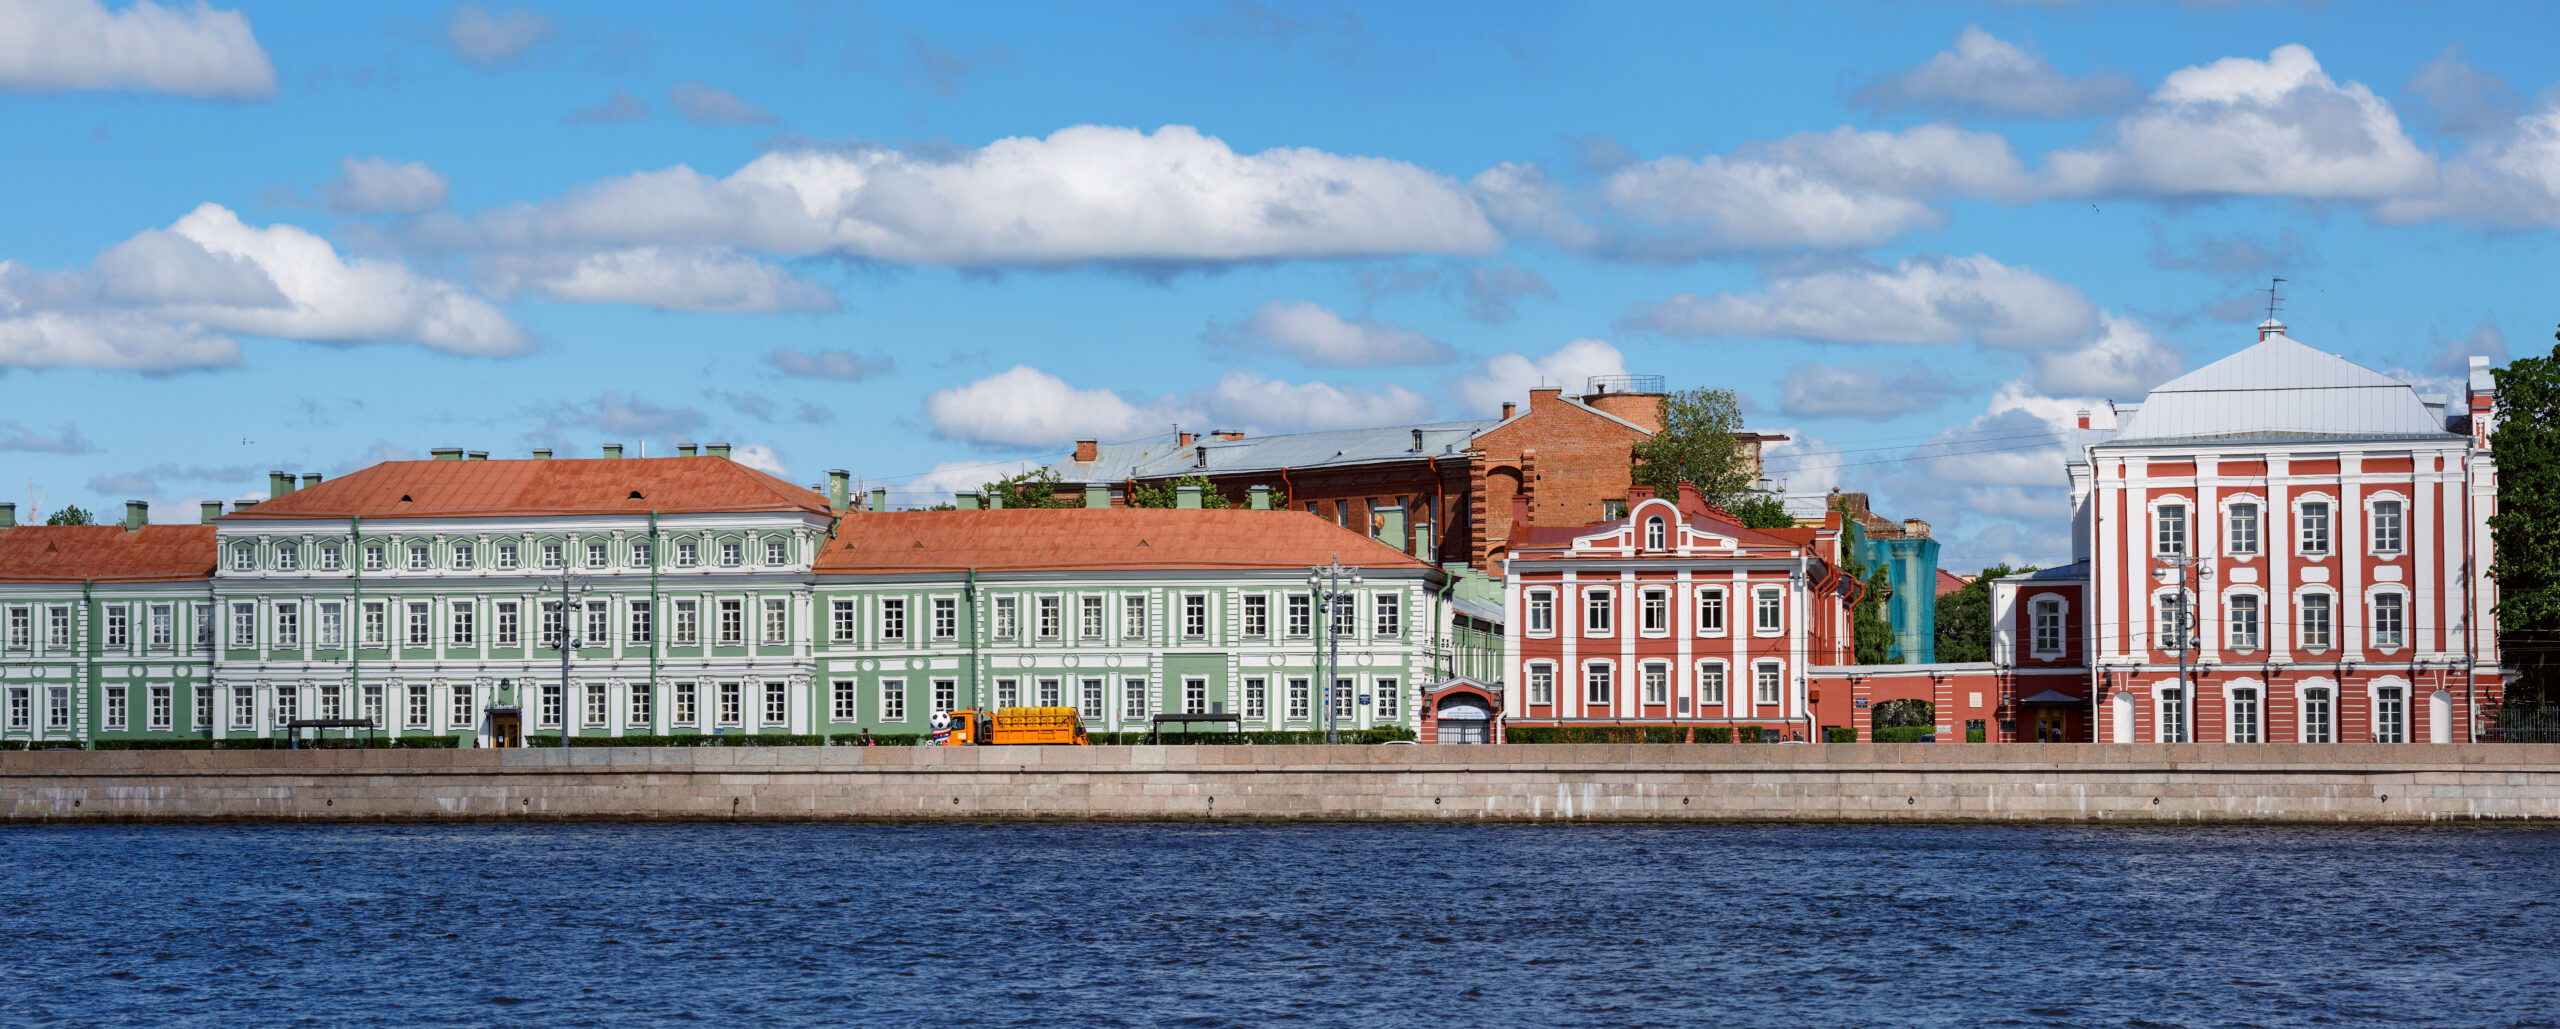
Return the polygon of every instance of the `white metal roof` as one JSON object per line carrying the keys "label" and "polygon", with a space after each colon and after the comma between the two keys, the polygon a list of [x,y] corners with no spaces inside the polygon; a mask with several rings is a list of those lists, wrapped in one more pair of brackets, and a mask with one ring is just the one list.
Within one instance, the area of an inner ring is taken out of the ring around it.
{"label": "white metal roof", "polygon": [[2424,438],[2448,435],[2441,416],[2430,412],[2411,384],[2291,339],[2273,320],[2261,328],[2270,332],[2257,344],[2154,388],[2122,424],[2113,442],[2232,439],[2307,440],[2330,438]]}

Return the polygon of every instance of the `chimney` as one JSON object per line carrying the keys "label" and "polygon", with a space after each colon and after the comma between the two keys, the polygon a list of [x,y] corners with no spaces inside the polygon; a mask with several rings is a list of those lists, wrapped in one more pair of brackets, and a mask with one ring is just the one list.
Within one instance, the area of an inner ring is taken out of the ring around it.
{"label": "chimney", "polygon": [[888,491],[884,488],[876,488],[870,493],[869,510],[876,513],[887,512],[887,497]]}
{"label": "chimney", "polygon": [[1195,438],[1195,434],[1188,432],[1178,432],[1178,446],[1187,447],[1192,446]]}
{"label": "chimney", "polygon": [[1434,547],[1431,537],[1431,527],[1426,523],[1417,522],[1412,528],[1412,546],[1408,552],[1415,557],[1429,561],[1433,560]]}
{"label": "chimney", "polygon": [[969,511],[979,510],[980,504],[980,494],[975,491],[960,491],[955,493],[955,507],[960,510]]}
{"label": "chimney", "polygon": [[703,445],[703,449],[706,456],[724,459],[729,459],[732,447],[726,443],[708,443]]}
{"label": "chimney", "polygon": [[[16,526],[16,511],[14,502],[0,502],[0,528],[11,528]],[[213,504],[215,511],[219,511],[219,501]]]}
{"label": "chimney", "polygon": [[440,447],[431,449],[431,459],[438,461],[459,461],[464,459],[464,449],[457,447]]}
{"label": "chimney", "polygon": [[280,498],[294,491],[295,481],[292,474],[280,471],[270,471],[270,499]]}
{"label": "chimney", "polygon": [[149,502],[142,500],[127,500],[123,527],[128,530],[138,530],[149,522]]}
{"label": "chimney", "polygon": [[319,485],[323,480],[323,476],[318,473],[304,473],[301,477],[301,488],[308,489]]}
{"label": "chimney", "polygon": [[232,502],[232,508],[234,513],[247,510],[257,505],[260,501],[252,500],[236,500]]}
{"label": "chimney", "polygon": [[1181,485],[1176,488],[1176,505],[1177,509],[1196,510],[1203,508],[1202,498],[1203,487],[1196,485]]}
{"label": "chimney", "polygon": [[1193,448],[1195,451],[1195,468],[1204,469],[1207,467],[1207,448],[1204,446],[1197,446]]}
{"label": "chimney", "polygon": [[1930,536],[1931,526],[1927,521],[1919,519],[1905,519],[1903,522],[1906,538],[1926,538]]}
{"label": "chimney", "polygon": [[1109,486],[1101,483],[1087,483],[1084,488],[1084,506],[1088,509],[1106,509],[1110,507]]}
{"label": "chimney", "polygon": [[1412,428],[1411,433],[1412,443],[1411,452],[1418,454],[1424,451],[1424,431],[1420,428]]}
{"label": "chimney", "polygon": [[2258,329],[2261,342],[2273,337],[2286,335],[2286,326],[2281,322],[2271,317],[2259,324]]}
{"label": "chimney", "polygon": [[987,506],[988,510],[1004,510],[1006,493],[1004,490],[996,490],[986,493]]}
{"label": "chimney", "polygon": [[1631,484],[1628,488],[1628,502],[1631,508],[1634,505],[1653,498],[1655,494],[1653,490],[1649,485]]}
{"label": "chimney", "polygon": [[2091,412],[2087,409],[2079,409],[2076,413],[2076,424],[2078,429],[2086,430],[2091,428]]}
{"label": "chimney", "polygon": [[830,509],[839,514],[843,513],[850,507],[849,478],[849,471],[841,469],[831,469],[826,472],[827,478],[827,493]]}
{"label": "chimney", "polygon": [[690,457],[697,456],[698,452],[698,447],[693,444],[682,444],[677,447],[678,456],[683,457]]}
{"label": "chimney", "polygon": [[223,512],[223,505],[221,501],[201,501],[200,506],[200,523],[205,524],[214,524]]}
{"label": "chimney", "polygon": [[1501,419],[1507,421],[1514,417],[1516,412],[1517,406],[1515,402],[1504,402],[1501,406]]}
{"label": "chimney", "polygon": [[1225,441],[1232,441],[1241,440],[1245,435],[1241,430],[1221,429],[1214,432],[1215,437]]}
{"label": "chimney", "polygon": [[1267,485],[1254,485],[1248,489],[1248,505],[1251,510],[1262,511],[1267,511],[1271,509],[1271,488]]}
{"label": "chimney", "polygon": [[483,451],[472,451],[467,454],[467,459],[475,461],[485,461],[489,459],[489,452]]}
{"label": "chimney", "polygon": [[619,444],[609,444],[601,446],[602,459],[620,459],[623,455],[623,447]]}
{"label": "chimney", "polygon": [[1081,463],[1089,463],[1095,461],[1098,457],[1098,440],[1083,439],[1075,442],[1073,461]]}
{"label": "chimney", "polygon": [[553,455],[553,451],[548,448],[538,448],[531,451],[532,459],[537,460],[550,460]]}

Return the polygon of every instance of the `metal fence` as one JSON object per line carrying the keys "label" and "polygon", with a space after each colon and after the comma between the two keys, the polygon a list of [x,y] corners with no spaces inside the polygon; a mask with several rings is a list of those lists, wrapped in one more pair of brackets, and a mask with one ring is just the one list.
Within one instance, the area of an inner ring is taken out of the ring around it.
{"label": "metal fence", "polygon": [[2537,709],[2496,709],[2488,711],[2481,738],[2485,742],[2530,743],[2560,743],[2560,708]]}

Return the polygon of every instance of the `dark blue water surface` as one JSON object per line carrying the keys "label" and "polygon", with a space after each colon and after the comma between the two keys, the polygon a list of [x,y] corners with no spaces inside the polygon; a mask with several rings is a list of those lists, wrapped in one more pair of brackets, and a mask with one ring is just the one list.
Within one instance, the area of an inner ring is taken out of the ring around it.
{"label": "dark blue water surface", "polygon": [[645,826],[205,826],[0,829],[0,1021],[12,1024],[1082,1025],[2063,1026],[2542,1026],[2560,1018],[2560,831],[2505,829],[2091,829],[2030,827],[655,825]]}

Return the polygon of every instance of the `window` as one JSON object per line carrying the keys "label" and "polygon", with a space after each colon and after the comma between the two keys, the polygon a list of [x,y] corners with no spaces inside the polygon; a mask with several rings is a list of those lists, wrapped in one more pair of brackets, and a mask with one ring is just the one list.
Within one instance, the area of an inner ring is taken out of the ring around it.
{"label": "window", "polygon": [[423,648],[431,646],[430,606],[426,601],[406,603],[406,645],[415,648]]}
{"label": "window", "polygon": [[654,612],[651,600],[629,600],[626,620],[627,626],[627,643],[635,645],[647,645],[653,641],[654,625]]}
{"label": "window", "polygon": [[556,541],[546,541],[540,544],[540,567],[547,569],[555,569],[563,566],[564,560],[564,545]]}
{"label": "window", "polygon": [[2187,509],[2184,504],[2161,504],[2155,512],[2155,554],[2162,556],[2182,556],[2188,553],[2188,538]]}
{"label": "window", "polygon": [[716,713],[719,727],[735,727],[743,725],[743,684],[738,681],[722,681],[717,684]]}
{"label": "window", "polygon": [[466,600],[457,600],[450,603],[449,624],[451,645],[458,647],[476,647],[476,614],[474,602]]}
{"label": "window", "polygon": [[1374,617],[1377,639],[1397,639],[1402,637],[1401,594],[1380,593],[1375,595],[1373,602]]}
{"label": "window", "polygon": [[722,645],[737,646],[745,643],[743,605],[743,600],[734,598],[718,600],[718,642]]}
{"label": "window", "polygon": [[1765,588],[1757,591],[1755,595],[1755,635],[1774,635],[1780,633],[1783,627],[1783,589]]}
{"label": "window", "polygon": [[499,601],[494,604],[493,645],[501,647],[514,647],[520,645],[520,624],[519,603],[512,601]]}
{"label": "window", "polygon": [[646,734],[652,729],[654,695],[651,685],[647,683],[634,683],[628,688],[626,732]]}
{"label": "window", "polygon": [[906,722],[905,693],[904,681],[899,679],[886,679],[881,681],[881,720],[889,722]]}
{"label": "window", "polygon": [[688,568],[699,565],[699,546],[697,541],[689,539],[677,541],[676,550],[676,566]]}
{"label": "window", "polygon": [[385,569],[387,562],[386,549],[384,545],[376,543],[365,545],[363,549],[363,570],[370,571],[379,571]]}
{"label": "window", "polygon": [[743,561],[743,544],[737,540],[721,540],[719,546],[720,564],[724,567],[735,567],[741,565]]}
{"label": "window", "polygon": [[292,571],[298,569],[298,547],[289,542],[280,541],[276,547],[276,569],[282,571]]}
{"label": "window", "polygon": [[1669,629],[1669,591],[1660,589],[1646,589],[1640,595],[1640,631],[1647,635],[1666,635]]}
{"label": "window", "polygon": [[1187,677],[1183,680],[1182,695],[1182,714],[1206,714],[1207,680],[1201,677]]}
{"label": "window", "polygon": [[673,684],[672,691],[673,704],[672,717],[673,724],[685,726],[696,726],[699,719],[699,684],[695,682],[678,682]]}
{"label": "window", "polygon": [[590,542],[585,545],[585,566],[589,568],[603,568],[607,566],[609,558],[607,544],[603,542]]}
{"label": "window", "polygon": [[431,552],[428,545],[421,543],[409,545],[408,550],[408,570],[428,570],[431,566]]}
{"label": "window", "polygon": [[1265,638],[1268,634],[1268,596],[1263,594],[1248,594],[1242,597],[1242,634],[1248,638]]}
{"label": "window", "polygon": [[1046,678],[1036,681],[1037,701],[1040,706],[1051,707],[1062,706],[1062,681],[1054,678]]}
{"label": "window", "polygon": [[231,570],[244,572],[254,570],[255,566],[254,553],[254,544],[243,542],[233,545]]}
{"label": "window", "polygon": [[1267,680],[1261,677],[1248,677],[1243,680],[1242,717],[1248,720],[1257,721],[1268,719]]}
{"label": "window", "polygon": [[1093,677],[1081,680],[1078,711],[1079,717],[1087,719],[1100,719],[1106,716],[1107,682],[1104,678]]}
{"label": "window", "polygon": [[1647,705],[1669,705],[1669,665],[1653,661],[1642,666],[1640,671],[1642,702]]}
{"label": "window", "polygon": [[2378,554],[2399,554],[2403,549],[2403,504],[2396,500],[2380,500],[2373,503],[2371,517],[2371,550]]}
{"label": "window", "polygon": [[1396,721],[1402,718],[1403,699],[1400,680],[1382,677],[1376,681],[1374,697],[1376,718],[1383,721]]}
{"label": "window", "polygon": [[511,570],[517,568],[519,563],[519,546],[512,542],[501,542],[495,546],[495,566],[502,570]]}
{"label": "window", "polygon": [[2255,688],[2234,688],[2230,694],[2230,741],[2236,743],[2260,743],[2260,711],[2259,694]]}
{"label": "window", "polygon": [[1331,614],[1328,632],[1337,639],[1357,636],[1357,596],[1353,594],[1340,594],[1330,597]]}
{"label": "window", "polygon": [[2324,593],[2303,594],[2299,599],[2300,625],[2297,642],[2302,648],[2315,650],[2326,649],[2332,645],[2332,597]]}
{"label": "window", "polygon": [[321,545],[318,549],[318,567],[324,571],[336,571],[341,569],[343,564],[343,551],[341,547],[333,543]]}
{"label": "window", "polygon": [[1605,706],[1611,704],[1613,680],[1613,667],[1606,663],[1593,663],[1586,666],[1586,692],[1585,703],[1590,706]]}
{"label": "window", "polygon": [[2405,637],[2405,595],[2393,592],[2374,595],[2371,634],[2371,645],[2379,649],[2397,649],[2403,645]]}
{"label": "window", "polygon": [[10,649],[21,650],[29,649],[32,644],[30,610],[24,607],[13,607],[8,610],[8,645]]}
{"label": "window", "polygon": [[1205,638],[1208,634],[1208,597],[1203,594],[1186,594],[1183,598],[1183,636],[1189,639]]}
{"label": "window", "polygon": [[858,720],[857,703],[858,692],[856,680],[838,679],[831,682],[831,720],[838,722],[850,722]]}
{"label": "window", "polygon": [[1664,518],[1658,515],[1646,518],[1644,548],[1651,550],[1667,549],[1667,526]]}
{"label": "window", "polygon": [[1721,706],[1726,704],[1727,675],[1725,666],[1718,662],[1704,662],[1699,665],[1697,671],[1697,703],[1702,706]]}
{"label": "window", "polygon": [[995,681],[994,689],[996,700],[996,706],[1000,709],[1021,706],[1021,694],[1019,680],[1011,678],[1000,678]]}
{"label": "window", "polygon": [[1551,636],[1554,631],[1554,595],[1551,590],[1529,590],[1525,599],[1527,631],[1530,636]]}
{"label": "window", "polygon": [[[762,600],[762,642],[766,644],[783,644],[789,642],[789,618],[787,599],[776,597]],[[937,618],[936,633],[941,636],[941,627]]]}
{"label": "window", "polygon": [[250,648],[256,646],[256,605],[251,602],[236,602],[231,605],[232,610],[230,646],[234,648]]}
{"label": "window", "polygon": [[2063,605],[2059,599],[2047,597],[2036,600],[2032,606],[2032,648],[2038,655],[2059,655],[2064,649]]}
{"label": "window", "polygon": [[1097,595],[1087,595],[1079,598],[1079,637],[1088,640],[1099,640],[1103,638],[1105,626],[1105,597]]}
{"label": "window", "polygon": [[644,539],[634,541],[629,545],[630,567],[645,569],[652,566],[654,558],[654,549],[652,541]]}
{"label": "window", "polygon": [[193,621],[195,647],[209,650],[213,645],[216,630],[213,605],[207,602],[191,604],[191,610]]}
{"label": "window", "polygon": [[324,685],[317,689],[320,708],[319,717],[332,720],[340,719],[344,717],[342,688],[334,685]]}
{"label": "window", "polygon": [[1627,501],[1621,497],[1614,499],[1605,499],[1601,501],[1602,513],[1602,520],[1607,521],[1622,519],[1627,517],[1628,511]]}
{"label": "window", "polygon": [[2406,708],[2403,687],[2386,686],[2375,689],[2376,705],[2374,743],[2407,743]]}
{"label": "window", "polygon": [[71,608],[67,606],[56,606],[48,608],[47,636],[48,647],[61,648],[69,648],[72,644],[72,625]]}
{"label": "window", "polygon": [[1287,680],[1286,719],[1295,722],[1305,722],[1311,720],[1311,681],[1303,677],[1294,677]]}
{"label": "window", "polygon": [[104,709],[102,713],[102,728],[107,731],[124,731],[127,727],[127,712],[129,708],[129,699],[127,687],[119,685],[110,685],[104,689]]}
{"label": "window", "polygon": [[2185,650],[2188,636],[2184,597],[2178,593],[2165,593],[2156,597],[2156,614],[2155,639],[2158,649],[2166,651]]}
{"label": "window", "polygon": [[837,598],[830,602],[830,637],[833,642],[845,643],[855,641],[858,614],[857,601],[849,598]]}
{"label": "window", "polygon": [[992,631],[997,640],[1013,640],[1019,637],[1019,599],[1012,596],[1001,596],[993,599]]}
{"label": "window", "polygon": [[317,627],[316,646],[325,649],[340,649],[344,640],[343,604],[330,601],[317,604]]}
{"label": "window", "polygon": [[213,725],[214,715],[212,690],[206,684],[198,683],[191,688],[193,714],[192,725],[197,729],[209,731]]}
{"label": "window", "polygon": [[1339,677],[1334,680],[1334,689],[1330,698],[1331,706],[1327,714],[1338,724],[1345,723],[1353,719],[1356,713],[1353,707],[1354,699],[1355,680],[1351,677]]}
{"label": "window", "polygon": [[583,686],[585,725],[589,727],[602,727],[607,724],[609,711],[609,692],[603,684],[597,683]]}
{"label": "window", "polygon": [[1306,594],[1291,594],[1286,596],[1287,635],[1291,638],[1308,638],[1312,633],[1312,597]]}
{"label": "window", "polygon": [[697,600],[681,599],[673,602],[673,644],[690,646],[698,645],[701,638],[699,622],[699,604]]}
{"label": "window", "polygon": [[765,564],[773,567],[788,564],[786,541],[780,538],[770,538],[766,541],[765,550]]}
{"label": "window", "polygon": [[1549,705],[1554,703],[1555,670],[1553,665],[1541,662],[1531,664],[1527,667],[1528,703],[1534,705]]}
{"label": "window", "polygon": [[12,729],[25,729],[30,727],[31,719],[31,695],[29,687],[9,687],[8,694],[8,719],[7,726]]}
{"label": "window", "polygon": [[1782,666],[1773,662],[1765,662],[1755,666],[1755,705],[1779,705],[1782,701]]}
{"label": "window", "polygon": [[2303,690],[2302,741],[2306,743],[2328,743],[2334,741],[2331,692],[2325,688],[2312,688]]}
{"label": "window", "polygon": [[169,604],[155,604],[148,607],[148,645],[156,650],[174,647],[174,606]]}
{"label": "window", "polygon": [[2157,741],[2171,743],[2186,743],[2183,704],[2180,688],[2170,687],[2161,690],[2159,694],[2158,712],[2159,724],[2156,729]]}
{"label": "window", "polygon": [[1054,596],[1043,596],[1036,599],[1037,613],[1037,628],[1038,638],[1046,640],[1060,639],[1062,624],[1061,599]]}
{"label": "window", "polygon": [[1593,589],[1585,592],[1585,636],[1609,636],[1613,630],[1613,598],[1610,591],[1603,589]]}
{"label": "window", "polygon": [[2229,597],[2226,627],[2226,645],[2236,651],[2254,651],[2261,644],[2261,599],[2254,594],[2239,594]]}
{"label": "window", "polygon": [[[764,684],[763,726],[787,726],[789,717],[788,688],[786,681],[770,680]],[[952,710],[947,696],[955,689],[952,680],[936,680],[934,684],[935,701],[938,710],[945,711]]]}
{"label": "window", "polygon": [[2325,501],[2310,501],[2302,504],[2300,510],[2299,545],[2300,553],[2307,556],[2327,555],[2331,548],[2331,506]]}
{"label": "window", "polygon": [[1143,640],[1148,637],[1150,628],[1149,599],[1145,594],[1132,594],[1124,596],[1123,607],[1124,624],[1122,634],[1124,640]]}
{"label": "window", "polygon": [[105,617],[104,647],[121,651],[130,647],[130,608],[121,604],[106,606],[104,613]]}
{"label": "window", "polygon": [[1143,720],[1150,714],[1150,696],[1151,692],[1148,681],[1143,678],[1125,678],[1123,683],[1124,705],[1124,719]]}
{"label": "window", "polygon": [[2228,553],[2237,556],[2246,556],[2260,553],[2260,506],[2253,502],[2231,504],[2229,511],[2227,539]]}
{"label": "window", "polygon": [[885,641],[903,641],[906,636],[906,600],[902,598],[883,598],[880,602],[880,638]]}
{"label": "window", "polygon": [[468,683],[457,683],[450,689],[450,728],[457,730],[475,730],[478,722],[474,699],[476,687]]}
{"label": "window", "polygon": [[540,686],[540,696],[537,728],[560,728],[563,714],[564,699],[562,684],[546,683]]}
{"label": "window", "polygon": [[475,557],[475,550],[472,543],[455,543],[452,550],[452,567],[457,570],[470,570],[474,567]]}
{"label": "window", "polygon": [[426,684],[406,686],[403,725],[407,729],[423,730],[429,728],[431,701],[429,688]]}
{"label": "window", "polygon": [[362,626],[362,645],[377,648],[387,647],[387,607],[384,601],[367,601],[362,604],[361,612]]}

